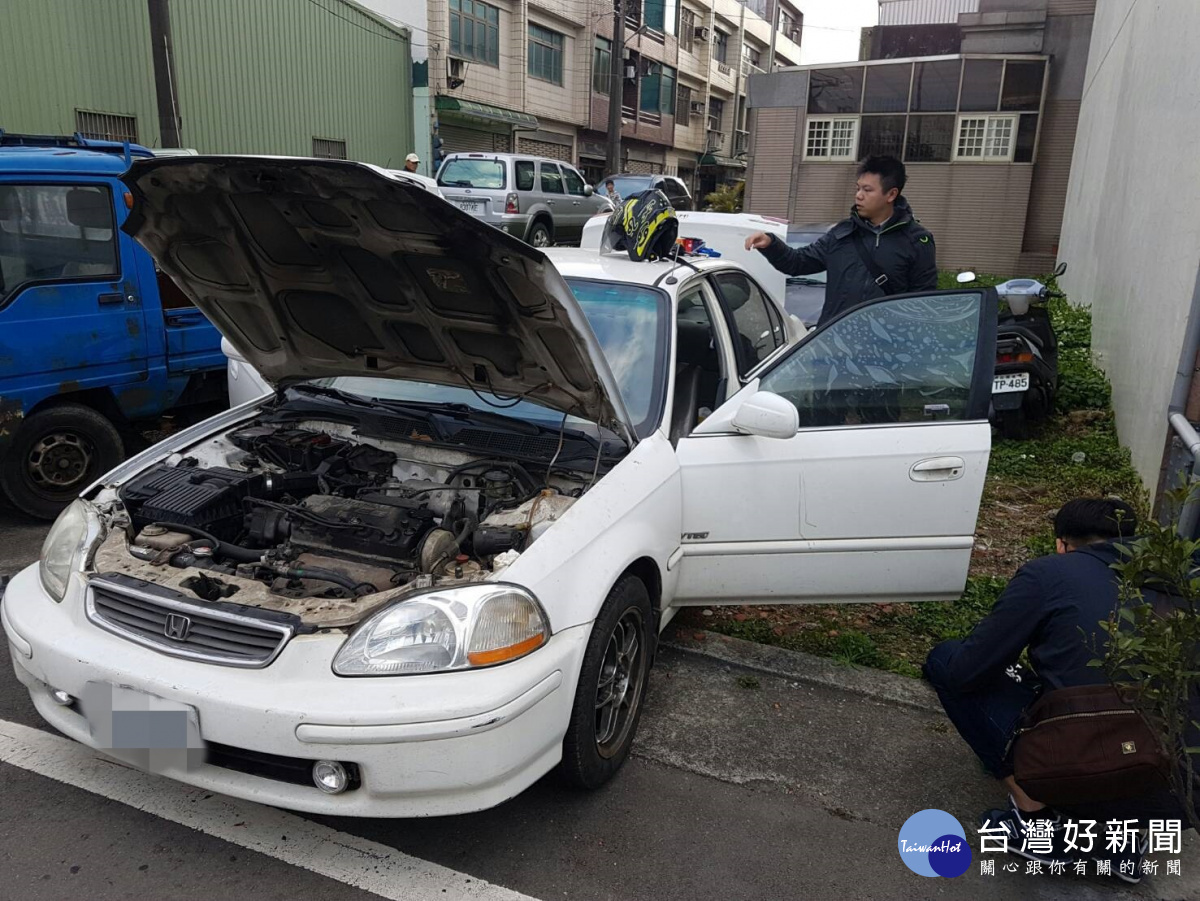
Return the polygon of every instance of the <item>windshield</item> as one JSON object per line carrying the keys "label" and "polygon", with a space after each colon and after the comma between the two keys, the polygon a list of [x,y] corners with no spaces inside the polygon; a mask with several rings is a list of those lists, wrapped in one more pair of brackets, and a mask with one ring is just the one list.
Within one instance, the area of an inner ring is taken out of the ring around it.
{"label": "windshield", "polygon": [[505,178],[505,170],[503,162],[495,160],[471,159],[452,159],[445,164],[438,176],[438,184],[443,186],[485,189],[504,189],[506,185]]}
{"label": "windshield", "polygon": [[[570,279],[566,283],[571,287],[598,340],[617,383],[637,435],[642,438],[658,426],[665,389],[664,367],[669,305],[665,296],[655,289],[638,285]],[[345,376],[318,380],[314,382],[366,398],[432,403],[454,403],[511,416],[555,428],[562,426],[562,413],[530,401],[513,402],[482,391],[406,380]],[[595,425],[579,417],[567,416],[568,425],[595,433]]]}
{"label": "windshield", "polygon": [[[806,246],[812,243],[823,235],[820,233],[807,233],[789,232],[787,236],[787,243],[789,247],[798,248]],[[822,284],[826,284],[826,273],[822,271],[823,272],[807,274],[796,278],[800,280]]]}
{"label": "windshield", "polygon": [[[616,192],[623,198],[649,189],[651,180],[647,177],[616,177],[611,179],[614,183]],[[607,186],[603,181],[598,188],[599,193],[607,196]]]}

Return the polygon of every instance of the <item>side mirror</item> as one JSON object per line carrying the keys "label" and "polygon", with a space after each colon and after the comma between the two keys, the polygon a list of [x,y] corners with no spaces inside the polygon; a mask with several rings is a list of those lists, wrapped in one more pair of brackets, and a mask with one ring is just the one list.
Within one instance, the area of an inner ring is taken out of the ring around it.
{"label": "side mirror", "polygon": [[958,273],[955,280],[960,284],[966,284],[975,281],[977,277],[976,273],[968,270]]}
{"label": "side mirror", "polygon": [[594,192],[594,188],[590,185],[584,185],[584,196],[589,197],[593,196]]}
{"label": "side mirror", "polygon": [[92,188],[71,188],[66,195],[67,217],[72,224],[83,228],[98,229],[112,229],[114,219],[111,203],[106,192]]}
{"label": "side mirror", "polygon": [[1067,270],[1067,264],[1065,261],[1061,261],[1056,267],[1053,273],[1056,278],[1064,274]]}
{"label": "side mirror", "polygon": [[746,400],[733,416],[732,425],[740,433],[769,438],[789,439],[796,435],[799,425],[799,416],[796,407],[784,398],[771,392],[758,391]]}

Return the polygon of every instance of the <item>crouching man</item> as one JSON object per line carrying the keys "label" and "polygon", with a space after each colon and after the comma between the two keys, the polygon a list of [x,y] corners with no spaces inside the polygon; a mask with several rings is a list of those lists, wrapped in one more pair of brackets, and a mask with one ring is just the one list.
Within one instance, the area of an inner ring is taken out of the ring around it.
{"label": "crouching man", "polygon": [[[1088,665],[1108,639],[1098,623],[1109,618],[1119,601],[1117,573],[1110,566],[1120,558],[1113,541],[1133,537],[1137,526],[1136,514],[1126,503],[1113,499],[1074,499],[1063,506],[1054,520],[1057,554],[1029,561],[1012,579],[990,612],[965,639],[946,641],[931,649],[923,672],[936,691],[949,719],[986,768],[1009,789],[1008,808],[987,811],[979,819],[1007,833],[1009,850],[1046,862],[1072,858],[1056,840],[1053,853],[1047,855],[1021,850],[1032,822],[1060,824],[1063,814],[1029,797],[1014,780],[1010,746],[1026,709],[1045,691],[1106,682],[1103,670]],[[1167,797],[1120,805],[1123,817],[1182,815]],[[1119,868],[1114,857],[1113,875],[1138,874],[1141,847],[1130,854],[1134,866]],[[1104,810],[1067,812],[1070,816],[1094,818],[1117,813],[1107,804]],[[1033,673],[1018,664],[1018,657],[1026,649]],[[1094,856],[1107,857],[1102,846]]]}

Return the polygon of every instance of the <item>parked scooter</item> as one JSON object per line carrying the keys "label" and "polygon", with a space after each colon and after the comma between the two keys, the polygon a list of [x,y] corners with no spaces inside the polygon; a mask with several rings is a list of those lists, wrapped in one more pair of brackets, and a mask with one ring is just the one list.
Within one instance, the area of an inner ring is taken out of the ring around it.
{"label": "parked scooter", "polygon": [[[1058,383],[1058,343],[1046,304],[1049,298],[1063,296],[1034,279],[1012,279],[994,287],[1006,305],[1001,308],[997,329],[997,352],[992,393],[992,413],[994,422],[1003,438],[1027,438],[1030,425],[1044,419],[1053,412]],[[958,275],[957,282],[965,284],[975,280],[975,272],[963,272]],[[1064,261],[1054,271],[1055,277],[1061,276],[1067,268]]]}

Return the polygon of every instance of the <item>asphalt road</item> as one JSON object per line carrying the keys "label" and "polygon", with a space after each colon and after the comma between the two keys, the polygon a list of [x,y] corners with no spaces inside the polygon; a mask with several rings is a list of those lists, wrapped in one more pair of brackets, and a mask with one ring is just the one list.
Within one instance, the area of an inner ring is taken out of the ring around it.
{"label": "asphalt road", "polygon": [[[1193,841],[1184,850],[1183,877],[1158,877],[1129,892],[1112,880],[1015,874],[979,875],[978,861],[958,880],[927,879],[906,870],[895,848],[900,827],[911,814],[930,807],[948,810],[969,829],[977,812],[1002,800],[920,686],[896,677],[840,670],[797,656],[777,675],[677,649],[664,649],[656,667],[634,757],[611,784],[591,795],[568,790],[550,776],[513,801],[477,815],[410,821],[302,817],[188,792],[173,783],[98,762],[90,752],[84,762],[102,773],[85,788],[65,784],[84,753],[79,745],[51,738],[12,673],[5,645],[0,658],[0,746],[28,726],[49,743],[44,751],[0,763],[0,899],[210,899],[214,897],[347,899],[447,897],[685,901],[932,898],[1200,898],[1200,856]],[[35,559],[46,526],[0,512],[0,574]],[[437,871],[423,875],[409,857]],[[746,657],[755,666],[775,665]]]}

